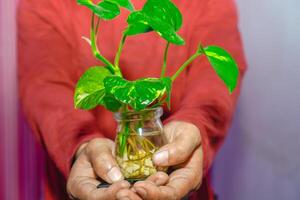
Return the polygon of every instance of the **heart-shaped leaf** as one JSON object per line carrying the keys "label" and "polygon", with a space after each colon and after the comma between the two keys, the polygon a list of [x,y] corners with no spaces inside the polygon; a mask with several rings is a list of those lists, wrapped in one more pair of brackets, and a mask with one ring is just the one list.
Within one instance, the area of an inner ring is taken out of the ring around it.
{"label": "heart-shaped leaf", "polygon": [[137,111],[141,110],[145,108],[156,100],[156,99],[164,94],[166,90],[166,87],[161,79],[153,78],[149,78],[139,79],[135,81],[128,81],[118,76],[112,76],[104,78],[104,85],[106,89],[106,92],[111,94],[119,101],[125,104],[130,105],[133,109]]}
{"label": "heart-shaped leaf", "polygon": [[154,30],[149,25],[147,21],[147,17],[145,16],[143,12],[139,11],[134,11],[136,12],[132,12],[128,17],[127,21],[129,25],[125,32],[128,35],[134,35],[142,33],[144,33]]}
{"label": "heart-shaped leaf", "polygon": [[134,9],[134,7],[130,0],[104,0],[106,1],[114,3],[120,6],[121,7],[123,7],[131,11],[135,10]]}
{"label": "heart-shaped leaf", "polygon": [[235,88],[236,88],[238,80],[238,76],[239,72],[238,69],[237,64],[231,55],[225,50],[224,49],[217,46],[209,46],[205,48],[204,47],[204,52],[208,59],[210,63],[218,75],[224,82],[231,93],[232,93]]}
{"label": "heart-shaped leaf", "polygon": [[88,7],[96,15],[101,18],[106,20],[110,20],[114,18],[120,14],[120,10],[118,5],[115,3],[108,1],[103,1],[98,4],[94,4],[91,0],[77,0],[77,3],[84,6]]}
{"label": "heart-shaped leaf", "polygon": [[75,108],[86,109],[86,110],[94,108],[100,103],[105,95],[105,90],[103,81],[105,77],[112,75],[108,69],[104,67],[91,67],[82,75],[77,84],[75,90],[74,100]]}
{"label": "heart-shaped leaf", "polygon": [[169,42],[179,45],[183,45],[185,42],[176,32],[182,25],[182,16],[180,12],[176,6],[169,0],[148,0],[141,11],[137,11],[130,14],[127,21],[129,25],[125,32],[128,35],[133,35],[148,32],[152,30],[156,32],[162,37]]}
{"label": "heart-shaped leaf", "polygon": [[170,25],[171,24],[165,23],[165,22],[158,19],[148,17],[148,22],[152,29],[153,29],[163,38],[169,42],[178,45],[184,45],[185,43],[184,39],[179,35],[176,32]]}
{"label": "heart-shaped leaf", "polygon": [[122,104],[117,100],[116,100],[114,96],[110,94],[106,94],[103,98],[101,104],[102,105],[107,109],[113,112],[116,112],[121,108]]}
{"label": "heart-shaped leaf", "polygon": [[173,31],[178,31],[182,25],[182,16],[178,8],[169,0],[148,0],[142,9],[142,12],[146,14],[149,17],[156,21],[161,21],[167,24],[175,30]]}

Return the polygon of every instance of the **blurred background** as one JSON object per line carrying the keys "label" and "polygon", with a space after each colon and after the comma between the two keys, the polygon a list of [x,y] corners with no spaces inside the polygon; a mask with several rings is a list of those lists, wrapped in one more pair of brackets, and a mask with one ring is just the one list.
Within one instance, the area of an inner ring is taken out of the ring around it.
{"label": "blurred background", "polygon": [[[300,54],[300,11],[300,0],[236,0],[240,15],[240,28],[244,43],[245,50],[248,62],[248,71],[245,78],[242,92],[231,131],[223,147],[218,155],[213,168],[213,183],[220,200],[295,200],[300,199],[300,158],[300,68],[299,64]],[[42,199],[42,180],[43,168],[42,163],[43,153],[33,139],[19,110],[17,94],[16,75],[16,28],[15,17],[17,0],[0,0],[0,153],[0,199],[9,200],[15,200],[19,199],[28,200]]]}

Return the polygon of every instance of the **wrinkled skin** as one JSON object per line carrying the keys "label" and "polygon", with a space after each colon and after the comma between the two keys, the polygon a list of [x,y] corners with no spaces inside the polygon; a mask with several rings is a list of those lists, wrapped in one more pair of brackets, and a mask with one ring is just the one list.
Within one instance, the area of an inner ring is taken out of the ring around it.
{"label": "wrinkled skin", "polygon": [[[67,190],[71,198],[75,199],[90,200],[103,200],[124,199],[139,200],[143,199],[148,200],[157,200],[162,199],[167,200],[180,199],[186,195],[189,191],[196,189],[201,185],[203,164],[203,154],[201,146],[201,136],[198,128],[192,124],[186,122],[174,121],[169,123],[164,127],[164,131],[168,140],[168,144],[159,149],[153,156],[154,163],[159,166],[173,166],[174,171],[169,175],[163,172],[159,172],[149,177],[144,181],[137,182],[132,186],[126,181],[125,181],[115,160],[112,153],[113,152],[114,144],[111,140],[99,138],[84,144],[78,149],[75,162],[71,170],[67,185]],[[113,184],[108,188],[95,189],[99,182],[96,177],[100,177],[107,182]]]}

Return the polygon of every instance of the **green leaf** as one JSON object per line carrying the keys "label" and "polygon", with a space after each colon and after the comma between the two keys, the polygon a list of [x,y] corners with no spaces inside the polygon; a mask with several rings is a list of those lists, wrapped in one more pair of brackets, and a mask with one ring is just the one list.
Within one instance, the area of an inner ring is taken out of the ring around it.
{"label": "green leaf", "polygon": [[184,39],[176,33],[176,31],[169,25],[171,24],[165,23],[165,22],[158,19],[156,19],[148,17],[148,22],[152,29],[153,29],[162,37],[169,42],[178,45],[184,45],[185,43]]}
{"label": "green leaf", "polygon": [[142,11],[147,17],[148,24],[155,30],[158,34],[169,42],[179,45],[183,45],[184,44],[184,40],[175,32],[178,31],[182,25],[182,16],[178,8],[169,0],[148,0],[144,6],[142,10]]}
{"label": "green leaf", "polygon": [[145,33],[153,30],[149,25],[147,21],[146,16],[140,11],[135,11],[137,12],[132,12],[128,17],[127,21],[129,25],[127,29],[125,30],[125,34],[130,35],[134,35],[142,33]]}
{"label": "green leaf", "polygon": [[105,108],[113,112],[116,112],[121,108],[122,104],[117,100],[116,100],[114,96],[110,94],[106,94],[103,99],[101,103],[104,107],[105,105]]}
{"label": "green leaf", "polygon": [[140,23],[136,23],[131,25],[125,30],[125,34],[128,35],[135,35],[137,34],[149,32],[153,30],[151,27],[146,24]]}
{"label": "green leaf", "polygon": [[180,12],[176,6],[169,0],[148,0],[141,11],[137,11],[130,14],[127,21],[129,25],[125,33],[128,35],[133,35],[148,32],[152,30],[156,32],[162,37],[168,41],[178,45],[182,45],[186,42],[175,32],[182,26],[182,16]]}
{"label": "green leaf", "polygon": [[111,94],[119,101],[125,104],[130,105],[133,109],[137,111],[141,110],[145,108],[152,103],[159,97],[163,95],[166,90],[166,86],[164,84],[161,79],[153,78],[147,78],[139,79],[135,81],[128,81],[118,76],[111,76],[104,79],[104,85],[106,89],[106,92]]}
{"label": "green leaf", "polygon": [[105,90],[103,82],[104,78],[111,75],[110,71],[104,67],[91,67],[83,74],[77,83],[75,90],[74,100],[75,108],[83,109],[87,109],[86,110],[95,108],[102,100],[102,99],[105,95]]}
{"label": "green leaf", "polygon": [[169,110],[171,107],[171,93],[172,85],[172,81],[170,77],[165,77],[161,79],[166,89],[166,102]]}
{"label": "green leaf", "polygon": [[106,1],[114,3],[120,6],[121,7],[123,7],[131,11],[135,10],[134,9],[134,7],[130,0],[104,0]]}
{"label": "green leaf", "polygon": [[77,0],[77,3],[84,6],[88,7],[91,10],[99,17],[106,20],[110,20],[114,18],[120,14],[120,10],[117,4],[107,1],[100,2],[99,4],[95,4],[90,0]]}
{"label": "green leaf", "polygon": [[99,8],[102,8],[101,11],[102,12],[96,13],[95,14],[104,19],[105,19],[109,20],[114,18],[120,14],[120,10],[118,6],[114,3],[109,2],[106,1],[100,2],[98,5]]}
{"label": "green leaf", "polygon": [[158,22],[159,21],[163,22],[170,25],[174,30],[174,31],[178,31],[182,25],[182,16],[178,8],[169,0],[148,0],[145,4],[142,10],[148,17]]}
{"label": "green leaf", "polygon": [[128,16],[127,21],[129,24],[133,24],[139,22],[146,24],[147,24],[146,17],[143,12],[139,11],[134,11],[136,12],[133,12]]}
{"label": "green leaf", "polygon": [[204,52],[208,59],[210,63],[218,75],[224,82],[231,93],[233,92],[237,85],[239,72],[238,69],[237,64],[231,55],[225,50],[217,46],[209,46],[205,48],[204,47]]}

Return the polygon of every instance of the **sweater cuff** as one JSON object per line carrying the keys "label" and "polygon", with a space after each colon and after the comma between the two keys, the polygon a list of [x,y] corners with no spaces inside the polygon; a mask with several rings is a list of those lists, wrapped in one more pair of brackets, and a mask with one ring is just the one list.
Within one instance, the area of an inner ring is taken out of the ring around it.
{"label": "sweater cuff", "polygon": [[183,110],[179,110],[172,115],[162,123],[166,124],[172,121],[182,121],[194,124],[199,130],[200,131],[201,139],[201,145],[203,152],[203,174],[205,175],[208,171],[211,165],[213,160],[212,155],[210,149],[208,134],[204,124],[204,120],[200,113],[195,113],[195,111]]}

